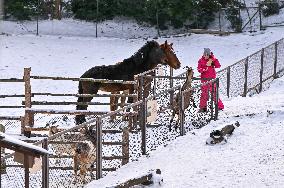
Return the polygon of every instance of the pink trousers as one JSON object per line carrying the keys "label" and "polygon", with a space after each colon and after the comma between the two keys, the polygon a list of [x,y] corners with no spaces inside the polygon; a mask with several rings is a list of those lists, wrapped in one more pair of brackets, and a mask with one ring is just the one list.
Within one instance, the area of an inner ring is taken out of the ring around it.
{"label": "pink trousers", "polygon": [[[201,88],[202,92],[201,90],[200,105],[200,109],[203,108],[207,108],[207,102],[209,97],[208,92],[209,90],[211,94],[212,92],[212,83],[209,84],[204,85],[203,84]],[[224,108],[223,102],[222,102],[220,98],[218,101],[218,108],[219,110],[223,110]],[[213,98],[215,102],[216,99],[216,94],[215,92]],[[216,89],[216,85],[214,83],[214,90]]]}

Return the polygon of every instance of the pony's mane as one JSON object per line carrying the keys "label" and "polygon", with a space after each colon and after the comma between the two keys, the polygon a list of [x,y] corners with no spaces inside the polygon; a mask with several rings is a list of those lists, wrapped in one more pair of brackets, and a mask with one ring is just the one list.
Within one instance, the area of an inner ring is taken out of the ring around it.
{"label": "pony's mane", "polygon": [[147,41],[147,43],[143,46],[133,55],[129,58],[123,60],[123,62],[120,62],[117,64],[124,65],[131,63],[135,63],[137,67],[138,66],[142,64],[146,65],[145,64],[145,62],[148,58],[148,56],[150,52],[153,48],[155,48],[159,47],[159,43],[155,41]]}

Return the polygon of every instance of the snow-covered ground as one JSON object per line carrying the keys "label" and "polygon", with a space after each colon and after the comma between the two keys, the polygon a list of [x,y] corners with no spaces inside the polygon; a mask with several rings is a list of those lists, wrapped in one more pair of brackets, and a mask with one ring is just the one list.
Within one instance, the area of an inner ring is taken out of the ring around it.
{"label": "snow-covered ground", "polygon": [[[138,161],[127,164],[116,171],[97,181],[92,182],[86,187],[91,188],[110,187],[120,182],[124,182],[132,178],[138,177],[152,169],[160,169],[162,173],[163,183],[161,187],[166,188],[193,188],[215,187],[219,188],[224,187],[266,187],[281,188],[284,184],[284,151],[283,147],[284,140],[283,136],[284,132],[284,76],[273,82],[269,90],[255,96],[245,98],[237,97],[225,103],[226,109],[220,113],[219,120],[212,122],[201,129],[192,131],[185,136],[178,138],[165,147],[161,147],[151,153],[149,157],[142,158]],[[205,143],[211,131],[235,122],[239,121],[240,125],[227,140],[227,144],[207,145]],[[159,187],[158,183],[156,185],[148,187]],[[233,117],[239,115],[241,117]]]}
{"label": "snow-covered ground", "polygon": [[[195,135],[189,134],[174,141],[165,148],[162,147],[150,154],[149,158],[143,158],[139,161],[127,164],[116,172],[97,182],[104,188],[110,183],[133,176],[140,170],[145,171],[155,168],[161,168],[164,181],[164,187],[279,187],[284,184],[284,172],[282,167],[284,163],[284,153],[282,149],[283,142],[284,96],[284,81],[283,77],[274,82],[269,90],[253,97],[224,99],[225,110],[221,112],[218,120],[199,130],[195,130]],[[21,34],[19,24],[0,21],[1,33],[7,33],[0,36],[0,78],[23,77],[23,67],[31,67],[32,75],[78,77],[92,66],[113,64],[131,56],[146,42],[145,36],[155,36],[155,30],[150,31],[149,35],[143,35],[145,31],[137,30],[135,34],[143,37],[134,39],[126,39],[125,35],[132,37],[132,33],[124,29],[117,29],[118,34],[113,37],[86,37],[83,32],[92,32],[84,29],[88,23],[66,20],[60,22],[56,21],[48,22],[40,28],[45,35],[36,36],[25,32]],[[172,43],[177,55],[183,66],[192,66],[196,70],[197,62],[205,47],[209,47],[220,61],[223,68],[284,37],[284,28],[278,27],[252,33],[232,34],[228,36],[198,35],[194,34],[182,37],[158,38],[158,43],[167,40]],[[205,141],[212,130],[219,126],[225,125],[239,120],[240,126],[228,140],[228,144],[212,146],[205,145]],[[77,85],[71,82],[60,82],[56,85],[45,84],[45,82],[34,82],[32,86],[32,92],[71,93],[77,93]],[[24,89],[23,84],[6,84],[0,83],[0,94],[23,94]],[[76,37],[64,34],[57,36],[49,32],[51,25],[54,31],[59,31],[58,25],[77,33]],[[1,115],[23,115],[15,110],[0,109]],[[15,104],[9,99],[0,100],[0,103],[10,105]],[[275,110],[273,114],[268,114],[267,110]],[[131,28],[126,22],[124,28]],[[175,74],[179,73],[185,70],[177,70]],[[245,116],[252,113],[256,114],[252,116]],[[240,114],[240,117],[233,117]]]}

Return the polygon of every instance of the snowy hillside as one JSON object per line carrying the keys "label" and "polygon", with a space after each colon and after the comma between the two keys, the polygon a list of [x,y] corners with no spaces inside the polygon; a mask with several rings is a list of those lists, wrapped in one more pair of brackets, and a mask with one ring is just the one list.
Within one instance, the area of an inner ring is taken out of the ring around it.
{"label": "snowy hillside", "polygon": [[[181,188],[198,187],[284,187],[284,152],[282,148],[284,141],[283,137],[284,133],[284,76],[273,82],[269,90],[255,96],[243,98],[242,97],[228,98],[221,96],[225,105],[225,110],[220,112],[218,121],[213,122],[199,130],[195,130],[183,137],[178,138],[166,147],[161,147],[151,153],[149,157],[145,157],[136,162],[129,163],[117,171],[96,182],[91,183],[88,187],[106,187],[120,180],[124,180],[151,169],[161,169],[165,187]],[[105,37],[94,38],[94,24],[70,20],[54,21],[40,22],[40,36],[35,36],[35,23],[16,23],[0,21],[1,32],[0,39],[0,78],[23,78],[23,67],[31,67],[31,75],[48,76],[80,77],[85,71],[94,66],[114,64],[132,55],[149,40],[156,36],[156,30],[152,28],[143,28],[132,22],[120,20],[124,23],[118,27],[115,22],[107,22],[100,26],[100,35]],[[270,44],[284,37],[284,26],[251,33],[232,34],[228,36],[200,35],[193,34],[186,36],[163,38],[156,39],[160,43],[166,40],[172,43],[175,51],[183,66],[192,66],[196,73],[197,62],[205,47],[210,47],[224,68]],[[240,124],[226,144],[210,146],[204,144],[212,130],[239,120]],[[71,82],[59,82],[55,84],[34,81],[32,85],[32,92],[71,93],[77,93],[78,84]],[[0,83],[0,94],[23,94],[24,90],[23,84],[16,83],[12,85],[5,83]],[[1,116],[8,115],[23,115],[23,110],[9,109],[0,109]],[[0,99],[1,105],[19,105],[23,99]],[[183,73],[185,69],[178,69],[174,74]],[[57,109],[66,109],[66,106],[56,106]],[[102,110],[100,106],[94,110]],[[68,108],[75,109],[75,105]]]}

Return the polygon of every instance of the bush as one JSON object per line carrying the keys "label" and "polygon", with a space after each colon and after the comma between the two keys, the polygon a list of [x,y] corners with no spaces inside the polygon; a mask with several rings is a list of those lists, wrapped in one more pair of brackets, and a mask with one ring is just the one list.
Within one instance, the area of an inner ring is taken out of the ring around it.
{"label": "bush", "polygon": [[266,17],[271,16],[269,15],[279,14],[280,7],[277,1],[278,0],[265,0],[260,4],[262,11],[263,15]]}
{"label": "bush", "polygon": [[18,20],[31,20],[32,17],[36,15],[36,10],[37,0],[7,0],[9,1],[4,1],[4,17],[5,19],[10,18],[14,18]]}

